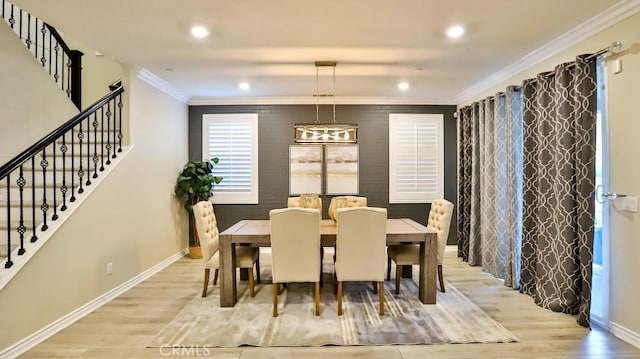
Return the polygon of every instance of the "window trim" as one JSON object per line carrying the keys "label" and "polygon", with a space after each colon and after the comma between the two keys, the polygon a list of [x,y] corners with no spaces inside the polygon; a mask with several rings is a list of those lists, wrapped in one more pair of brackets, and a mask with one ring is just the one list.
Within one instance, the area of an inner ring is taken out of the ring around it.
{"label": "window trim", "polygon": [[[444,114],[409,114],[389,113],[389,204],[416,203],[431,203],[434,199],[444,198]],[[406,121],[417,122],[428,122],[435,123],[437,128],[436,139],[437,143],[436,188],[436,192],[398,192],[396,182],[397,178],[396,173],[397,156],[396,151],[396,143],[395,136],[397,123]]]}
{"label": "window trim", "polygon": [[[223,113],[219,114],[202,114],[202,157],[207,157],[206,154],[209,153],[209,145],[208,136],[210,123],[248,123],[251,127],[251,190],[247,192],[235,193],[221,193],[216,191],[214,186],[213,196],[209,200],[216,204],[259,204],[259,198],[258,165],[259,162],[258,143],[258,113]],[[214,166],[214,175],[215,173],[215,164]]]}

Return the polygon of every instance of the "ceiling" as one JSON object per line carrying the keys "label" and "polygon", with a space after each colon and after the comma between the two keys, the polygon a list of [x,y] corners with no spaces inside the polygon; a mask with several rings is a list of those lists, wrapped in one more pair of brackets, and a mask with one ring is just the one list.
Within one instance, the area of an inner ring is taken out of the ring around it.
{"label": "ceiling", "polygon": [[[144,69],[170,84],[187,99],[227,101],[257,98],[312,98],[315,93],[335,94],[336,98],[387,98],[426,103],[456,103],[463,92],[582,24],[614,5],[628,0],[547,0],[525,1],[503,0],[402,0],[334,0],[316,1],[290,0],[269,1],[261,0],[134,0],[55,0],[9,0],[15,4],[54,26],[61,32],[121,63]],[[335,92],[333,87],[330,67],[319,67],[318,90],[314,62],[318,60],[337,61]],[[446,28],[454,24],[465,25],[466,35],[454,40],[445,37]],[[190,33],[190,27],[197,24],[206,26],[211,33],[206,39],[196,39]],[[397,86],[401,80],[410,83],[408,91],[400,91]],[[250,90],[242,91],[237,85],[242,81],[249,82]]]}

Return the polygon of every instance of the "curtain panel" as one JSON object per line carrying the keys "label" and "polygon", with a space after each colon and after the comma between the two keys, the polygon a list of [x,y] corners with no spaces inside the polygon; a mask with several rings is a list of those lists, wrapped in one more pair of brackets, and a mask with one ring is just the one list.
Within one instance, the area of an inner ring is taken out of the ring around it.
{"label": "curtain panel", "polygon": [[589,326],[594,205],[596,97],[595,61],[588,60],[588,56],[579,56],[575,63],[558,65],[555,71],[538,75],[536,79],[526,80],[521,88],[509,87],[505,93],[490,97],[459,110],[458,227],[458,255],[471,265],[481,265],[485,271],[505,281],[506,285],[532,296],[537,304],[547,309],[577,315],[580,325]]}
{"label": "curtain panel", "polygon": [[524,141],[523,201],[522,292],[531,295],[537,304],[547,309],[576,315],[579,323],[588,328],[591,296],[591,275],[593,256],[593,242],[596,138],[596,74],[595,61],[588,60],[586,55],[576,58],[575,64],[564,64],[557,66],[554,72],[538,75],[535,81],[526,81],[523,86],[524,100]]}

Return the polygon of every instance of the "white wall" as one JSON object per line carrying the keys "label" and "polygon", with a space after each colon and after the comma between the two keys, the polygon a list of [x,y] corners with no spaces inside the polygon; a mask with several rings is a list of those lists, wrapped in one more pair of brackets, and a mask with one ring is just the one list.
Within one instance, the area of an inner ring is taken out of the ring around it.
{"label": "white wall", "polygon": [[[130,113],[133,148],[123,160],[81,205],[34,257],[0,293],[0,307],[3,313],[0,322],[0,351],[10,345],[51,323],[68,313],[116,287],[181,250],[187,246],[187,221],[181,203],[173,197],[173,187],[176,177],[187,158],[187,106],[137,79],[134,73],[127,70],[131,78],[124,80],[126,103],[130,104]],[[113,275],[106,275],[107,262],[113,262]]]}
{"label": "white wall", "polygon": [[26,148],[78,113],[75,107],[65,94],[54,82],[40,64],[4,21],[0,21],[0,108],[3,112],[0,116],[0,165],[5,163]]}
{"label": "white wall", "polygon": [[[623,72],[612,75],[610,67],[607,71],[608,80],[607,85],[608,106],[610,183],[611,190],[633,196],[640,196],[640,168],[637,164],[640,157],[639,137],[640,131],[640,12],[613,26],[581,42],[567,50],[511,78],[507,81],[474,98],[474,101],[503,90],[509,85],[520,85],[524,79],[535,77],[536,73],[552,70],[554,66],[562,62],[571,61],[579,54],[590,53],[606,47],[614,41],[621,41],[625,50],[614,58],[622,60]],[[631,335],[640,343],[640,311],[637,306],[640,301],[640,281],[636,280],[640,269],[640,214],[620,211],[621,199],[611,210],[611,244],[610,259],[611,263],[610,308],[610,321],[614,324],[632,331]],[[460,107],[472,102],[468,101]]]}

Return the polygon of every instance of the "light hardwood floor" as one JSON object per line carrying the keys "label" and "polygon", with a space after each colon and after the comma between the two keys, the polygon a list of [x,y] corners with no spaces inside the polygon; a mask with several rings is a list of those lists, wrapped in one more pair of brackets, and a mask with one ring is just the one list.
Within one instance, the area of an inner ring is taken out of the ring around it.
{"label": "light hardwood floor", "polygon": [[531,298],[503,286],[502,282],[482,272],[479,267],[471,267],[456,257],[455,249],[447,248],[444,270],[444,277],[519,338],[519,343],[425,345],[282,348],[268,348],[192,349],[173,352],[169,349],[146,348],[153,338],[181,309],[192,298],[200,292],[203,276],[199,261],[184,258],[58,333],[26,353],[21,358],[59,357],[107,358],[194,357],[227,358],[392,358],[414,359],[421,358],[520,358],[551,359],[568,358],[593,359],[597,358],[620,359],[640,358],[640,350],[618,339],[597,327],[590,331],[578,325],[573,317],[544,310],[535,305]]}

